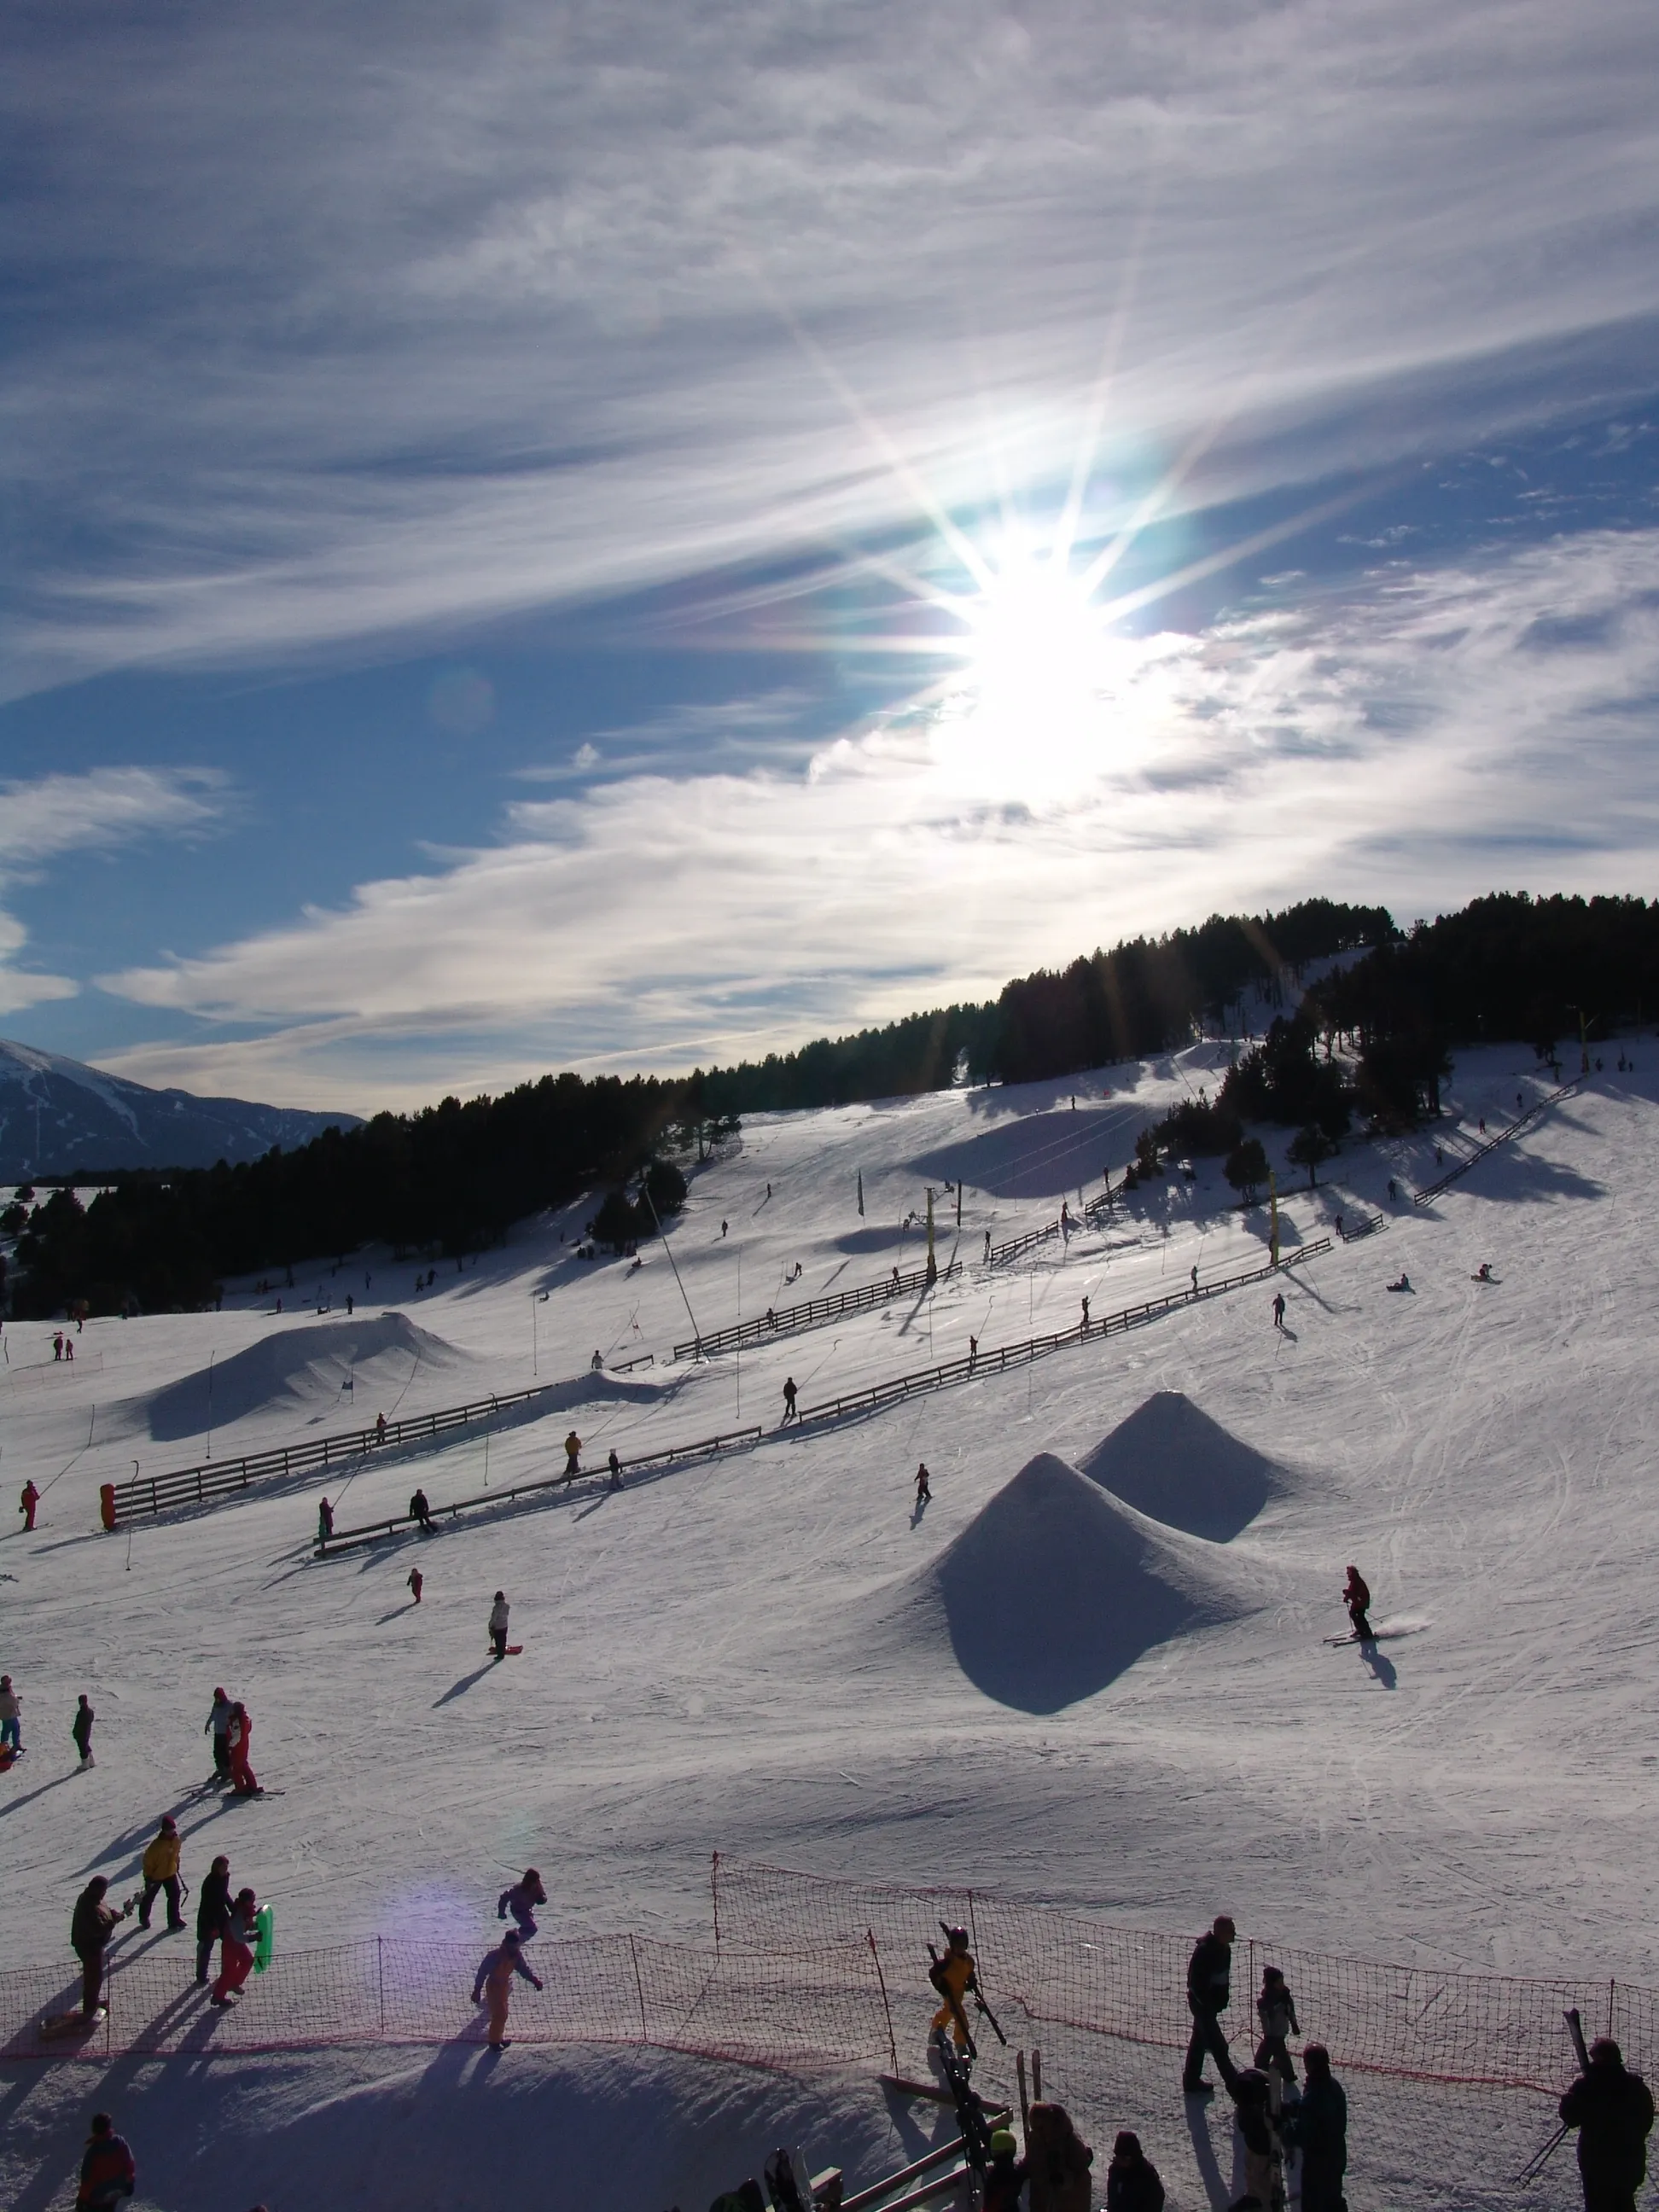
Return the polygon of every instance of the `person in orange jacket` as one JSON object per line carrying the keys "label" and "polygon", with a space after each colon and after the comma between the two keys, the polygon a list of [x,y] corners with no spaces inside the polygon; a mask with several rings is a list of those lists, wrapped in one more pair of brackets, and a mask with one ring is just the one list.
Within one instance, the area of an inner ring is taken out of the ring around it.
{"label": "person in orange jacket", "polygon": [[174,1933],[184,1927],[179,1877],[180,1843],[176,1820],[169,1814],[161,1819],[158,1831],[143,1854],[142,1864],[143,1887],[138,1911],[138,1927],[148,1929],[157,1891],[165,1891],[168,1905],[167,1930]]}
{"label": "person in orange jacket", "polygon": [[488,2001],[488,2038],[490,2047],[500,2051],[512,2040],[506,2035],[511,1986],[515,1973],[530,1982],[539,1991],[544,1987],[522,1956],[520,1936],[515,1929],[506,1933],[500,1945],[488,1953],[477,1969],[472,1996],[475,2004]]}

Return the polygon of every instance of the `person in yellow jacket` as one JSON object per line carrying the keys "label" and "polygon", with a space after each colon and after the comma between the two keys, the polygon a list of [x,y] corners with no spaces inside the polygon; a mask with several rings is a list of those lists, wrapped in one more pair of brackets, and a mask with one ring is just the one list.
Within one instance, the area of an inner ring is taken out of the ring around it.
{"label": "person in yellow jacket", "polygon": [[975,1962],[969,1948],[968,1930],[958,1925],[946,1929],[947,1948],[945,1955],[930,1968],[929,1979],[944,2001],[932,2019],[932,2034],[941,2039],[947,2027],[951,2029],[958,2052],[967,2052],[971,2046],[963,2001],[975,1983]]}
{"label": "person in yellow jacket", "polygon": [[183,1928],[181,1887],[179,1877],[180,1844],[175,1820],[170,1815],[162,1817],[158,1832],[144,1852],[142,1864],[143,1887],[138,1917],[139,1928],[149,1929],[153,1905],[158,1890],[165,1890],[168,1905],[167,1930],[172,1933]]}

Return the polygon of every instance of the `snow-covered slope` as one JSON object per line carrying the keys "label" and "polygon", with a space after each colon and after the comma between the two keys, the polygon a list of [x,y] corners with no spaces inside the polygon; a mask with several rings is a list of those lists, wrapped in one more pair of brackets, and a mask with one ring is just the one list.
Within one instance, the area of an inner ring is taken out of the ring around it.
{"label": "snow-covered slope", "polygon": [[[189,1875],[224,1847],[297,1947],[382,1931],[483,1943],[507,1876],[533,1862],[550,1890],[547,1929],[703,1934],[711,1850],[872,1879],[974,1885],[1186,1934],[1224,1908],[1258,1936],[1355,1954],[1522,1973],[1583,1972],[1656,1983],[1659,1434],[1659,1048],[1649,1043],[1420,1212],[1386,1199],[1391,1174],[1408,1190],[1533,1086],[1520,1053],[1469,1054],[1451,1090],[1464,1126],[1345,1156],[1279,1203],[1285,1242],[1380,1207],[1387,1225],[1288,1280],[1282,1333],[1263,1286],[858,1421],[776,1432],[786,1375],[803,1401],[1074,1321],[1261,1256],[1267,1217],[1236,1212],[1213,1170],[1138,1197],[1105,1227],[988,1273],[979,1251],[1122,1168],[1139,1125],[1209,1074],[1206,1051],[1067,1087],[958,1094],[748,1122],[738,1153],[695,1176],[687,1212],[638,1270],[572,1257],[579,1205],[422,1291],[382,1254],[300,1276],[284,1301],[398,1315],[448,1348],[441,1365],[400,1333],[363,1343],[348,1426],[559,1379],[555,1413],[331,1481],[275,1486],[210,1514],[106,1536],[96,1528],[97,1484],[201,1458],[205,1369],[253,1380],[215,1416],[214,1456],[316,1431],[316,1316],[234,1288],[222,1314],[90,1322],[64,1368],[40,1327],[7,1328],[0,1400],[9,1494],[31,1473],[46,1492],[39,1530],[0,1535],[0,1661],[22,1691],[28,1758],[0,1784],[0,1954],[62,1959],[74,1891],[94,1868],[126,1885],[160,1812],[180,1805]],[[451,2051],[88,2070],[14,2075],[0,2202],[55,2209],[88,2096],[121,2102],[170,2212],[305,2201],[448,2208],[495,2205],[492,2160],[550,2205],[698,2211],[767,2122],[690,2062],[587,2060],[514,2049],[491,2078]],[[435,1503],[557,1471],[573,1420],[590,1461],[762,1420],[760,1449],[318,1563],[307,1544],[325,1486],[343,1526],[400,1510],[416,1475]],[[930,1178],[948,1259],[961,1170],[963,1273],[937,1291],[708,1365],[665,1364],[692,1310],[704,1329],[914,1263]],[[1180,2209],[1228,2200],[1166,2052],[1126,2087],[1057,2075],[1095,2144],[1139,2124]],[[1507,2203],[1502,2171],[1478,2197],[1440,2187],[1409,2094],[1355,2078],[1352,2202],[1405,2207]],[[776,2121],[863,2177],[916,2149],[868,2081],[836,2081],[807,2124],[797,2088],[776,2087]],[[206,1770],[201,1728],[216,1682],[253,1707],[260,1778],[287,1794],[232,1810],[184,1798]],[[1395,1639],[1371,1652],[1328,1648],[1346,1563],[1359,1562]],[[229,2079],[260,2119],[233,2181],[216,2148]],[[73,1777],[67,1729],[79,1689],[98,1707],[97,1769]],[[483,1620],[504,1586],[523,1657],[488,1667]],[[562,2130],[545,2166],[523,2164],[521,2130]],[[1574,2183],[1562,2158],[1529,2201],[1564,2205]],[[117,1407],[179,1409],[156,1439]],[[708,2111],[707,2138],[678,2133],[669,2108]],[[674,2157],[642,2163],[636,2142],[655,2127]],[[926,1459],[934,1499],[917,1512],[913,1475]]]}
{"label": "snow-covered slope", "polygon": [[202,1098],[178,1090],[155,1091],[72,1060],[0,1039],[0,1185],[88,1168],[210,1166],[222,1158],[234,1164],[258,1158],[275,1144],[288,1148],[304,1143],[328,1127],[356,1127],[356,1116],[273,1107],[237,1100]]}

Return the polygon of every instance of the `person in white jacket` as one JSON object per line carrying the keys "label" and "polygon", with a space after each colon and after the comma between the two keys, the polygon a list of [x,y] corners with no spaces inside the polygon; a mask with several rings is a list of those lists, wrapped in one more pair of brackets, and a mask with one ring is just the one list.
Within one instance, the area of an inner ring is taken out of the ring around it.
{"label": "person in white jacket", "polygon": [[509,1612],[510,1608],[503,1591],[497,1589],[489,1620],[489,1632],[494,1648],[494,1656],[498,1661],[506,1656]]}

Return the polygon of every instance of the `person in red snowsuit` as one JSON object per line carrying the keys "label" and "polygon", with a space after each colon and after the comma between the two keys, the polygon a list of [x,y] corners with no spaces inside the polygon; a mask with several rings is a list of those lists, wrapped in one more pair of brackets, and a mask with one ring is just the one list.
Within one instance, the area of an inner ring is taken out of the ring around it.
{"label": "person in red snowsuit", "polygon": [[40,1495],[33,1480],[27,1480],[21,1491],[20,1509],[25,1516],[25,1533],[33,1532],[35,1525],[35,1515]]}
{"label": "person in red snowsuit", "polygon": [[231,1721],[227,1738],[233,1794],[239,1796],[259,1795],[259,1786],[249,1764],[251,1741],[251,1722],[244,1705],[238,1701],[232,1708]]}
{"label": "person in red snowsuit", "polygon": [[256,1894],[251,1887],[240,1891],[222,1934],[221,1972],[210,1993],[210,2004],[222,2008],[242,1989],[254,1965],[253,1946],[258,1910]]}
{"label": "person in red snowsuit", "polygon": [[1368,1620],[1368,1610],[1370,1601],[1369,1588],[1356,1566],[1351,1564],[1347,1568],[1343,1598],[1348,1610],[1355,1639],[1364,1644],[1374,1640],[1374,1632]]}

